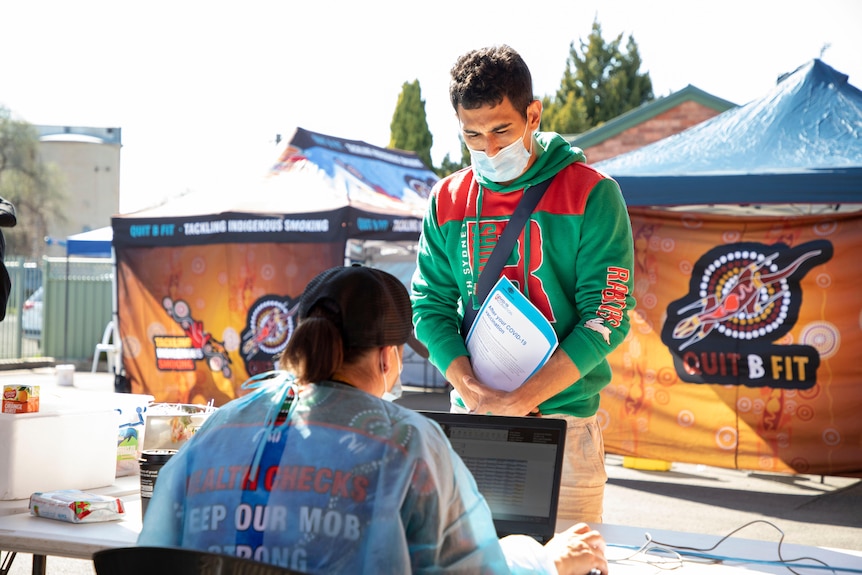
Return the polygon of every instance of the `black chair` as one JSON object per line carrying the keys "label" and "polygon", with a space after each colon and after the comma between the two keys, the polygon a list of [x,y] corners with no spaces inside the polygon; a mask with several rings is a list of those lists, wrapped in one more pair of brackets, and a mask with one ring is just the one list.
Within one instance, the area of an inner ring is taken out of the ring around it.
{"label": "black chair", "polygon": [[237,557],[182,548],[166,547],[141,547],[109,548],[95,553],[93,559],[95,570],[97,575],[203,575],[305,575],[298,571]]}

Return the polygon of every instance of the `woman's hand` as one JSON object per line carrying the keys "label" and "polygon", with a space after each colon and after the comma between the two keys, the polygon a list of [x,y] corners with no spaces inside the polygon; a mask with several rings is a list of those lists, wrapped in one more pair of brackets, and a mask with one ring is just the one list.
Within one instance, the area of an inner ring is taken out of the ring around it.
{"label": "woman's hand", "polygon": [[586,523],[578,523],[562,533],[557,535],[545,545],[548,554],[555,562],[559,575],[588,575],[594,568],[604,575],[608,575],[608,565],[605,556],[606,543],[598,531],[592,530]]}

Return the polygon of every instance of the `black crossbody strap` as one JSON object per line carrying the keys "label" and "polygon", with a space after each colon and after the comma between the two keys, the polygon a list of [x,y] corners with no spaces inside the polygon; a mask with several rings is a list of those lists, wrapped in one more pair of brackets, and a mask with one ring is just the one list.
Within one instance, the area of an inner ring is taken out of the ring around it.
{"label": "black crossbody strap", "polygon": [[[479,300],[480,307],[499,278],[506,261],[514,248],[516,240],[553,179],[552,177],[534,186],[527,188],[500,236],[479,277],[476,294]],[[474,310],[470,302],[465,302],[461,331],[462,335],[465,339],[474,320],[478,310]]]}

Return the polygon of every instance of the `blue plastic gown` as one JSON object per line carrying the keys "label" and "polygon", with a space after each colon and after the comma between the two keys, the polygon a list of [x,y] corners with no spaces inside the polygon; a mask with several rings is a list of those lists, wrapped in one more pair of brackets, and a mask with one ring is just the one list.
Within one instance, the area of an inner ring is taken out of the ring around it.
{"label": "blue plastic gown", "polygon": [[222,406],[160,471],[138,544],[185,547],[245,557],[310,573],[555,573],[540,544],[525,536],[497,539],[488,507],[473,478],[436,423],[415,412],[340,383],[327,382],[303,387],[286,416],[281,407],[287,394],[284,378],[273,378],[248,395]]}

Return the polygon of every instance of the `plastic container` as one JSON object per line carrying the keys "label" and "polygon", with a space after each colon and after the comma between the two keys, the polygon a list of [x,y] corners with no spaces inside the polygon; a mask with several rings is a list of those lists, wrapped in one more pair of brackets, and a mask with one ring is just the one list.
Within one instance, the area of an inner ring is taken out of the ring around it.
{"label": "plastic container", "polygon": [[71,406],[56,410],[45,408],[43,404],[43,409],[38,413],[0,414],[0,500],[25,499],[35,492],[65,489],[90,489],[112,485],[116,476],[118,412],[106,407]]}
{"label": "plastic container", "polygon": [[142,452],[146,412],[153,399],[152,395],[81,390],[67,387],[55,387],[42,390],[42,411],[67,411],[71,409],[99,409],[114,410],[119,414],[118,427],[115,431],[116,467],[116,476],[136,475],[138,471],[138,460]]}
{"label": "plastic container", "polygon": [[217,408],[209,405],[158,403],[154,403],[148,406],[145,421],[145,428],[143,444],[143,450],[169,449],[177,450],[190,439],[206,420]]}
{"label": "plastic container", "polygon": [[74,384],[74,380],[75,366],[72,364],[62,364],[60,365],[56,365],[56,383],[61,386],[72,387]]}

